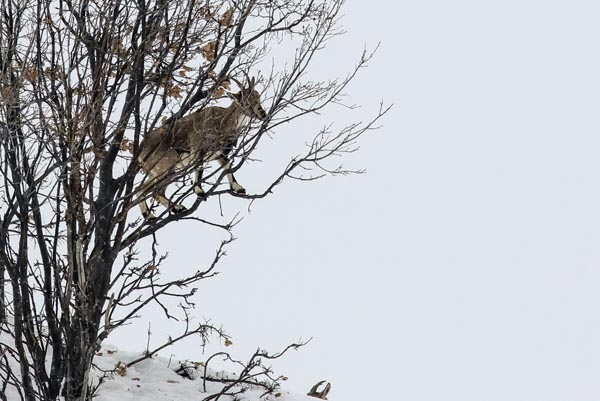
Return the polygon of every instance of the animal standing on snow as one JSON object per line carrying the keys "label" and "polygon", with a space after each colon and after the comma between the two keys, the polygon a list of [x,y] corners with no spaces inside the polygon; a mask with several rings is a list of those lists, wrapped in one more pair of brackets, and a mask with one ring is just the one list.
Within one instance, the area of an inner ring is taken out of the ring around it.
{"label": "animal standing on snow", "polygon": [[[201,187],[201,182],[204,164],[213,160],[218,160],[222,168],[226,171],[231,190],[237,193],[245,193],[245,189],[236,180],[231,170],[231,161],[228,156],[237,144],[240,134],[252,118],[263,120],[268,116],[260,103],[260,95],[255,89],[255,78],[252,78],[246,87],[240,84],[240,91],[236,94],[231,94],[232,102],[229,107],[210,106],[194,112],[173,122],[170,132],[163,127],[151,131],[140,145],[142,149],[138,160],[146,176],[139,189],[139,199],[145,197],[151,190],[155,199],[175,213],[186,210],[184,206],[179,204],[172,204],[165,194],[167,186],[188,169],[196,169],[194,192],[199,196],[204,196],[204,191]],[[138,200],[143,216],[147,219],[156,218],[148,207],[146,199]]]}

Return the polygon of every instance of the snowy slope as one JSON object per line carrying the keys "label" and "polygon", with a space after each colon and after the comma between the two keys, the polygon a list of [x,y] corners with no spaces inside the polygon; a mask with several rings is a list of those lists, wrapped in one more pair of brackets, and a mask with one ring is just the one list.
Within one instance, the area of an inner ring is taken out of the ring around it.
{"label": "snowy slope", "polygon": [[[99,384],[94,399],[100,401],[185,401],[190,400],[201,401],[219,393],[225,384],[202,380],[204,372],[203,364],[181,361],[174,358],[156,357],[144,360],[130,367],[125,367],[129,362],[139,359],[142,354],[123,351],[111,345],[105,345],[96,356],[92,373],[93,384]],[[274,395],[265,395],[265,389],[246,385],[238,386],[232,388],[228,393],[237,393],[236,397],[228,396],[221,396],[219,400],[256,401],[315,401],[316,398],[290,393],[282,389],[277,390]],[[235,374],[207,369],[207,377],[235,379]],[[16,401],[20,399],[16,391],[9,387],[6,394],[8,401]],[[178,374],[174,371],[180,369],[183,363],[187,366],[186,373],[187,378]],[[5,341],[7,336],[1,336]]]}
{"label": "snowy slope", "polygon": [[[187,372],[196,379],[192,380],[179,375],[174,371],[181,366],[181,361],[162,357],[156,357],[141,362],[121,372],[122,375],[113,373],[109,375],[101,385],[95,399],[99,401],[155,401],[202,400],[211,395],[219,392],[222,388],[223,384],[205,381],[200,377],[204,370],[200,364],[195,372],[190,368]],[[97,366],[94,372],[96,379],[102,376],[102,370],[112,370],[121,363],[125,363],[137,359],[141,355],[118,350],[114,347],[105,346],[95,360]],[[307,396],[291,394],[283,390],[278,392],[278,396],[267,395],[261,400],[274,401],[307,401],[316,399]],[[237,396],[237,400],[258,401],[265,390],[254,387]],[[233,375],[222,372],[216,372],[209,369],[208,376],[213,377],[230,377]],[[235,388],[234,393],[242,388]],[[231,397],[223,397],[222,399],[228,399]]]}

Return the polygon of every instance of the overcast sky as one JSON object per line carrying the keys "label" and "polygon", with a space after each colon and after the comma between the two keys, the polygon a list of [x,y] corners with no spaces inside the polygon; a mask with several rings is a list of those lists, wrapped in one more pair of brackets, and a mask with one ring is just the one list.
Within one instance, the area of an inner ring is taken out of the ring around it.
{"label": "overcast sky", "polygon": [[[365,106],[351,115],[364,121],[375,112],[380,100],[395,104],[380,130],[363,138],[361,151],[346,160],[348,167],[367,169],[366,175],[282,184],[272,197],[255,204],[235,232],[238,239],[230,248],[216,279],[205,283],[197,295],[198,315],[223,325],[234,338],[230,351],[244,360],[258,345],[276,351],[299,338],[314,338],[308,346],[273,364],[277,372],[289,376],[288,389],[304,394],[319,379],[332,381],[331,401],[400,400],[421,401],[547,401],[600,399],[600,104],[600,3],[593,1],[463,1],[387,1],[349,1],[343,23],[349,33],[331,42],[314,69],[315,76],[345,73],[364,48],[382,44],[377,56],[349,89],[350,101]],[[172,255],[164,269],[186,268],[200,249],[211,253],[220,234],[183,223],[158,239]],[[124,331],[111,341],[131,350],[144,347],[145,341]],[[180,357],[205,358],[195,343],[189,342],[171,350]],[[241,169],[236,178],[250,191],[259,178]],[[308,119],[292,127],[299,131],[314,129]],[[152,327],[157,340],[169,327]],[[322,117],[340,119],[335,108]]]}

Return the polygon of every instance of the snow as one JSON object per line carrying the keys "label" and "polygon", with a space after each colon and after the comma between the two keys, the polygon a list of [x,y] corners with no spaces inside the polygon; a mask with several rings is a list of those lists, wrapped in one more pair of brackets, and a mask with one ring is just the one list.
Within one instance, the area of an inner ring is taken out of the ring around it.
{"label": "snow", "polygon": [[[196,368],[188,368],[188,375],[194,378],[193,380],[181,376],[175,372],[183,363],[187,365],[195,365],[189,362],[160,356],[145,360],[117,373],[111,373],[100,386],[95,401],[136,401],[149,400],[156,401],[201,400],[219,392],[223,388],[223,384],[211,382],[204,383],[202,376],[204,369],[201,363],[196,363]],[[94,372],[96,381],[102,377],[102,370],[113,370],[119,365],[139,358],[141,354],[122,351],[110,346],[105,346],[95,359],[96,368]],[[279,396],[269,395],[260,398],[265,389],[256,388],[247,390],[236,397],[240,401],[256,401],[260,400],[271,401],[303,401],[316,399],[307,396],[292,394],[282,390],[278,392]],[[230,377],[235,375],[224,372],[219,372],[209,369],[207,373],[208,377]],[[226,399],[231,397],[222,397]]]}
{"label": "snow", "polygon": [[[140,352],[128,352],[106,344],[96,355],[91,376],[92,384],[98,386],[94,396],[94,401],[170,401],[193,400],[202,401],[222,390],[225,384],[212,381],[204,381],[203,377],[205,369],[203,362],[193,362],[179,359],[172,357],[154,356],[137,363],[130,367],[126,367],[128,363],[138,359],[144,354]],[[317,398],[291,393],[280,388],[273,394],[265,394],[264,388],[237,385],[231,389],[229,393],[238,393],[235,397],[222,395],[221,400],[253,401],[313,401]],[[235,374],[206,368],[206,377],[219,378],[235,378]],[[15,389],[9,387],[6,394],[8,401],[16,401],[20,399]],[[184,376],[177,374],[176,369],[181,371],[182,364],[186,367]],[[3,340],[7,340],[8,335],[0,336]]]}

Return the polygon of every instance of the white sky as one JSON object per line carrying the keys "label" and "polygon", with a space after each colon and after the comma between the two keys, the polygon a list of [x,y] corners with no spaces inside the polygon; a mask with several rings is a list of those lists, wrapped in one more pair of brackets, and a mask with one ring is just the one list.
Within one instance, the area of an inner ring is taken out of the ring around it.
{"label": "white sky", "polygon": [[[383,43],[378,54],[349,90],[350,100],[365,106],[351,117],[365,120],[374,113],[380,100],[396,104],[379,131],[364,138],[361,151],[348,159],[348,167],[367,168],[366,175],[326,179],[316,183],[287,182],[270,198],[255,204],[235,233],[239,239],[230,248],[218,278],[205,283],[198,295],[198,314],[226,327],[235,344],[228,350],[244,360],[258,345],[275,351],[298,338],[314,338],[307,347],[273,364],[277,372],[290,377],[287,388],[304,394],[314,382],[325,379],[334,383],[329,400],[360,401],[380,398],[417,401],[596,400],[600,399],[600,156],[600,51],[600,3],[592,1],[378,1],[349,1],[344,22],[348,34],[331,43],[314,68],[314,75],[341,75],[365,47]],[[197,269],[189,264],[200,250],[212,253],[216,233],[183,223],[158,239],[170,254],[169,269]],[[143,348],[146,340],[126,330],[108,340],[130,350]],[[180,357],[203,358],[197,346],[191,341],[172,350]],[[253,184],[264,179],[242,169],[236,177],[251,193]],[[157,324],[151,327],[157,340],[172,328]],[[288,129],[307,132],[314,124],[308,120]],[[324,119],[341,118],[334,108]],[[143,333],[151,316],[140,319]]]}

